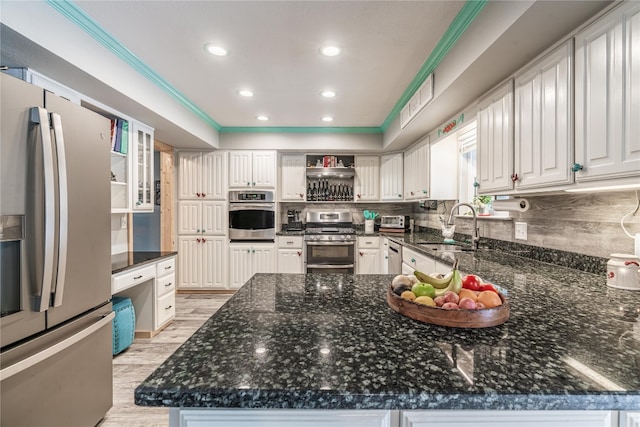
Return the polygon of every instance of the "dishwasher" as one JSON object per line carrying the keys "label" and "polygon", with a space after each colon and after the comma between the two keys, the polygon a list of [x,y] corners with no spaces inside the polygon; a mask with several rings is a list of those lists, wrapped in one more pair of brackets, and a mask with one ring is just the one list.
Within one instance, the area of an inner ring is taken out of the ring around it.
{"label": "dishwasher", "polygon": [[390,240],[389,241],[389,246],[388,269],[388,274],[402,274],[402,252],[401,245]]}

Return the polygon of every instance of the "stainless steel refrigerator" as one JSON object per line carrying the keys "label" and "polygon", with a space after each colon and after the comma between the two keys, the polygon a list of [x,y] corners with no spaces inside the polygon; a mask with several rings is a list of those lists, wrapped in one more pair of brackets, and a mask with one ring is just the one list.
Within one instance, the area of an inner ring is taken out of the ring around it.
{"label": "stainless steel refrigerator", "polygon": [[110,285],[110,122],[104,117],[11,76],[0,73],[1,120],[0,125],[0,345],[0,426],[93,426],[101,420],[112,405],[112,312]]}

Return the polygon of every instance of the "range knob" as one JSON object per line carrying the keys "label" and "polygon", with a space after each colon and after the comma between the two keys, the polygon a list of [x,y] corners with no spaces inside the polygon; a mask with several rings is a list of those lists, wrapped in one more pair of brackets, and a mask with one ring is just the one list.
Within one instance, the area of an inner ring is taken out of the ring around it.
{"label": "range knob", "polygon": [[333,236],[328,236],[328,240],[331,241],[333,240]]}
{"label": "range knob", "polygon": [[319,241],[321,237],[320,235],[314,235],[313,238],[314,240]]}
{"label": "range knob", "polygon": [[343,239],[349,241],[352,240],[352,236],[351,235],[342,236],[345,238]]}

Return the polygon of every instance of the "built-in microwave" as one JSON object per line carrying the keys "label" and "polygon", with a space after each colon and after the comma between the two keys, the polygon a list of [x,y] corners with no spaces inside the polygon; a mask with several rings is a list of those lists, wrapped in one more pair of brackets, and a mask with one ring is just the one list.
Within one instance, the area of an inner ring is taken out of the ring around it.
{"label": "built-in microwave", "polygon": [[229,239],[233,241],[275,241],[275,204],[273,191],[264,191],[240,190],[240,191],[229,191]]}

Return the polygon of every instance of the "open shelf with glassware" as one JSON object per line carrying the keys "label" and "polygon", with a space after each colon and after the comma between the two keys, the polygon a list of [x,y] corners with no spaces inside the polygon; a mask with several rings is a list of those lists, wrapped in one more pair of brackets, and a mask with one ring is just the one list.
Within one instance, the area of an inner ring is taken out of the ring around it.
{"label": "open shelf with glassware", "polygon": [[354,186],[355,170],[354,155],[348,155],[336,156],[330,155],[306,155],[306,181],[307,185],[306,194],[306,202],[354,202]]}

